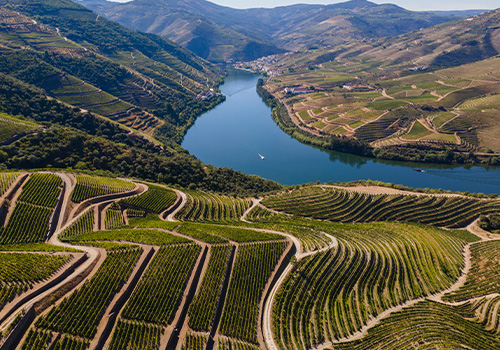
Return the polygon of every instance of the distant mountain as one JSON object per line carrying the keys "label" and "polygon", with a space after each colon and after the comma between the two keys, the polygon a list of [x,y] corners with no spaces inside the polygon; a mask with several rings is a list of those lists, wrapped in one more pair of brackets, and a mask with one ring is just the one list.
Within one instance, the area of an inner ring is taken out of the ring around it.
{"label": "distant mountain", "polygon": [[392,4],[379,5],[363,0],[356,0],[330,5],[296,5],[279,7],[271,9],[265,8],[240,10],[217,5],[205,0],[136,0],[126,3],[118,3],[101,0],[82,0],[81,3],[108,18],[116,21],[129,28],[162,35],[192,50],[199,55],[213,61],[231,58],[245,60],[251,59],[278,51],[276,47],[288,50],[295,50],[306,47],[336,45],[350,41],[376,38],[405,33],[460,18],[460,16],[409,11]]}
{"label": "distant mountain", "polygon": [[[98,13],[131,29],[163,36],[189,49],[201,57],[214,62],[224,61],[229,59],[249,61],[267,55],[286,52],[269,42],[251,37],[223,26],[216,20],[203,16],[204,11],[210,13],[212,9],[206,4],[213,5],[205,1],[169,1],[145,0],[135,1],[123,4],[99,0],[85,0],[80,3],[92,9]],[[200,10],[205,6],[204,10]]]}
{"label": "distant mountain", "polygon": [[473,16],[478,15],[485,12],[491,11],[493,9],[472,9],[468,10],[460,10],[440,11],[422,11],[426,13],[431,13],[435,14],[444,15],[456,16],[460,17],[465,18]]}

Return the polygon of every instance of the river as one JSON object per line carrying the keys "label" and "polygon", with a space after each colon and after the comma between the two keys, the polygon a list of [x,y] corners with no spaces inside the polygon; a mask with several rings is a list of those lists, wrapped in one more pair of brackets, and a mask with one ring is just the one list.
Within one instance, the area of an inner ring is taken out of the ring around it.
{"label": "river", "polygon": [[[440,188],[455,191],[464,191],[500,194],[500,168],[466,167],[443,165],[415,164],[399,162],[381,161],[338,152],[326,152],[301,143],[283,132],[272,120],[270,108],[264,103],[256,91],[256,86],[259,76],[240,71],[232,71],[220,88],[227,100],[198,118],[185,137],[182,146],[203,162],[216,166],[232,168],[248,174],[254,174],[288,185],[319,181],[324,182],[343,182],[364,179],[368,179],[405,185],[416,188]],[[415,172],[414,168],[422,168],[425,172]],[[266,159],[261,159],[260,154]]]}

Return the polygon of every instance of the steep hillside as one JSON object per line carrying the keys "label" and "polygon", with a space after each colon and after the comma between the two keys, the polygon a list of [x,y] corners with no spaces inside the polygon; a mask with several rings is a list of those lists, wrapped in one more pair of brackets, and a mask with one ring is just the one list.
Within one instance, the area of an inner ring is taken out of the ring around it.
{"label": "steep hillside", "polygon": [[438,25],[395,37],[383,39],[375,44],[373,48],[364,48],[365,53],[360,56],[396,64],[410,62],[421,67],[435,67],[439,68],[457,66],[464,64],[471,63],[494,56],[500,53],[500,10],[494,10],[468,18]]}
{"label": "steep hillside", "polygon": [[[205,46],[217,51],[220,58],[220,49],[226,50],[225,57],[246,60],[273,53],[274,49],[264,43],[270,42],[279,47],[290,50],[295,50],[303,47],[336,45],[355,39],[367,39],[400,34],[459,18],[453,15],[442,15],[409,11],[394,5],[379,5],[363,0],[355,0],[333,5],[298,5],[279,7],[272,9],[255,9],[241,10],[220,6],[204,0],[187,1],[159,0],[133,1],[123,4],[97,0],[83,0],[82,3],[109,18],[117,21],[128,27],[163,35],[186,47],[192,48],[199,54],[212,59]],[[242,41],[242,35],[258,39],[254,42]],[[240,41],[240,45],[234,45],[235,41]]]}
{"label": "steep hillside", "polygon": [[[417,196],[409,191],[386,187],[356,185],[352,187],[304,186],[259,200],[170,187],[125,178],[121,179],[84,174],[73,171],[3,172],[0,177],[1,206],[13,214],[1,218],[0,234],[2,298],[0,302],[2,340],[13,349],[64,349],[95,350],[105,343],[110,350],[139,349],[236,349],[241,350],[282,349],[415,349],[444,348],[486,350],[499,348],[498,322],[500,266],[498,237],[467,224],[483,213],[500,211],[498,196],[421,193]],[[462,229],[443,229],[450,226]]]}
{"label": "steep hillside", "polygon": [[1,71],[29,83],[45,89],[48,94],[67,103],[109,118],[135,130],[155,136],[165,143],[179,141],[186,129],[198,115],[220,101],[221,97],[202,100],[202,96],[218,83],[221,77],[220,70],[181,47],[159,36],[134,32],[104,18],[79,5],[69,1],[34,0],[30,1],[3,1],[0,4],[8,7],[2,9],[0,20],[2,24],[1,43],[3,50],[0,54],[3,64]]}

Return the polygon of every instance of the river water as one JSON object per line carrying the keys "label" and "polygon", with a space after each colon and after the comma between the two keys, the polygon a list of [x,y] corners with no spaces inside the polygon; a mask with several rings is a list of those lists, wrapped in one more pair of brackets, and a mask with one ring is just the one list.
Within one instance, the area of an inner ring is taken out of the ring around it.
{"label": "river water", "polygon": [[[272,120],[270,108],[264,103],[256,91],[256,86],[259,76],[240,71],[232,71],[220,89],[226,97],[225,102],[198,118],[185,137],[182,146],[203,162],[216,166],[232,168],[248,174],[254,174],[288,185],[319,181],[323,182],[338,181],[344,182],[353,180],[368,179],[405,185],[416,188],[440,188],[455,191],[464,191],[500,194],[500,168],[461,167],[381,161],[338,152],[326,152],[301,143],[283,132]],[[415,172],[414,168],[424,169],[425,172]],[[265,156],[263,161],[259,155]]]}

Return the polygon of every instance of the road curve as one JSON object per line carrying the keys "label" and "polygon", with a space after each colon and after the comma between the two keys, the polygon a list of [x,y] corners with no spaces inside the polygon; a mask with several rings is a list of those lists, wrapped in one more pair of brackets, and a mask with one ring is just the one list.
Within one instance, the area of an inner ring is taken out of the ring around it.
{"label": "road curve", "polygon": [[175,215],[186,205],[187,201],[187,195],[183,192],[176,189],[171,188],[171,190],[175,191],[177,195],[181,197],[181,201],[180,205],[165,218],[165,221],[175,222],[179,222],[177,221],[179,220],[175,219]]}
{"label": "road curve", "polygon": [[262,198],[260,199],[253,198],[251,199],[252,203],[251,206],[244,212],[240,218],[240,221],[247,223],[250,223],[246,218],[249,212],[255,208],[262,200]]}
{"label": "road curve", "polygon": [[[283,271],[281,275],[271,290],[264,305],[262,326],[262,330],[265,343],[268,350],[279,350],[274,339],[272,329],[272,309],[275,296],[288,275],[292,270],[294,266],[291,262]],[[255,230],[263,232],[283,235],[292,240],[297,250],[296,255],[297,261],[298,261],[310,255],[334,248],[338,247],[338,242],[336,238],[323,232],[326,235],[332,240],[330,244],[318,250],[314,251],[304,252],[301,242],[296,237],[289,234],[271,230],[255,229]]]}

